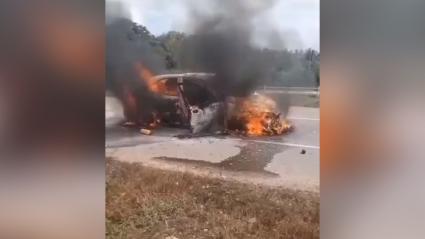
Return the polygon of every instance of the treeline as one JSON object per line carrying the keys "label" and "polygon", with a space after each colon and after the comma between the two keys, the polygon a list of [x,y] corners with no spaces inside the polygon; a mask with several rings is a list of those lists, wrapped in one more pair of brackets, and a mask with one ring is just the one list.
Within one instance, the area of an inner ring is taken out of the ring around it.
{"label": "treeline", "polygon": [[[266,86],[288,86],[311,87],[316,87],[320,85],[320,53],[314,49],[300,50],[282,50],[258,49],[256,56],[260,58],[268,73],[266,77],[262,80]],[[157,37],[151,34],[146,27],[134,23],[130,34],[128,35],[131,41],[137,39],[148,42],[155,52],[164,60],[164,64],[167,71],[175,72],[188,71],[194,71],[193,66],[197,63],[191,62],[191,58],[187,56],[193,46],[190,39],[196,36],[178,32],[172,31]]]}

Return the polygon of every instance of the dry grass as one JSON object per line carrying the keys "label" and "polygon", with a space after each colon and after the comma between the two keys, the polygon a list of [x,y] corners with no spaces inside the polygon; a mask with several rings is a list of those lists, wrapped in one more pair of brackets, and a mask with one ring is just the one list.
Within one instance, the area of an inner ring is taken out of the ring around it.
{"label": "dry grass", "polygon": [[149,168],[136,164],[121,163],[113,160],[107,160],[107,192],[106,216],[107,238],[165,238],[170,235],[180,239],[193,238],[314,238],[319,238],[319,195],[314,193],[300,192],[282,189],[274,189],[228,181],[198,177],[185,173],[171,172]]}

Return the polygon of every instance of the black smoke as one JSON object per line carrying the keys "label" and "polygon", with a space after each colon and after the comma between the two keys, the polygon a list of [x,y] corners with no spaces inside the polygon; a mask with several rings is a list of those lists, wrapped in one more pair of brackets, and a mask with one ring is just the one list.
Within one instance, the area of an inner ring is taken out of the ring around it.
{"label": "black smoke", "polygon": [[[204,8],[196,7],[197,5],[188,4],[190,22],[188,23],[193,30],[193,34],[187,38],[183,44],[182,59],[191,71],[201,71],[215,73],[216,75],[214,82],[215,87],[223,97],[231,95],[234,96],[245,96],[252,92],[257,86],[270,76],[271,71],[269,66],[272,65],[264,61],[260,49],[254,44],[255,34],[254,19],[272,7],[275,1],[247,1],[241,0],[229,1],[211,0],[206,2],[208,6],[208,12]],[[270,34],[273,38],[273,42],[283,42],[277,34]],[[277,32],[272,25],[263,27],[268,29],[270,33]]]}
{"label": "black smoke", "polygon": [[[125,114],[127,119],[134,122],[147,122],[151,120],[152,112],[166,104],[156,95],[149,91],[148,87],[137,68],[137,65],[142,65],[154,74],[163,73],[167,66],[167,57],[163,57],[155,52],[161,45],[155,38],[146,28],[131,21],[126,14],[125,8],[121,5],[115,3],[107,8],[107,16],[106,37],[106,88],[116,96],[123,102]],[[131,106],[128,101],[129,93],[136,99],[136,104]],[[113,7],[114,11],[108,10]]]}

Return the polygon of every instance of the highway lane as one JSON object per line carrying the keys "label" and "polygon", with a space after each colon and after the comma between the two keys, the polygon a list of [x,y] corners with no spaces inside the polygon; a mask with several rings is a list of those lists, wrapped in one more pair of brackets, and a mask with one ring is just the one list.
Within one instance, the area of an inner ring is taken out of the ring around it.
{"label": "highway lane", "polygon": [[291,106],[287,114],[288,119],[292,122],[295,127],[294,131],[285,135],[266,137],[248,137],[214,136],[184,139],[173,137],[186,131],[181,129],[163,128],[156,130],[152,136],[143,135],[135,130],[130,130],[116,125],[122,115],[116,101],[110,98],[106,104],[106,155],[122,161],[141,163],[145,165],[170,170],[186,171],[201,175],[227,178],[240,181],[277,186],[284,186],[301,189],[318,191],[320,179],[320,150],[319,137],[320,131],[319,108]]}

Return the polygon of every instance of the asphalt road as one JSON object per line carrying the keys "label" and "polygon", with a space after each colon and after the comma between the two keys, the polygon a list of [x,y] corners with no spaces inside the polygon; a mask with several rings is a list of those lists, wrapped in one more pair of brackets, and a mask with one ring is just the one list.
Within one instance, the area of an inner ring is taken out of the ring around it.
{"label": "asphalt road", "polygon": [[121,127],[116,124],[122,117],[119,105],[113,98],[107,96],[106,105],[106,155],[119,160],[129,162],[137,162],[149,166],[171,170],[186,171],[201,175],[225,178],[246,182],[276,186],[281,186],[314,191],[319,191],[320,166],[319,149],[319,108],[293,106],[289,107],[288,118],[295,127],[294,131],[285,135],[269,137],[248,137],[214,136],[184,139],[179,139],[173,136],[186,132],[180,129],[164,128],[155,130],[152,136],[141,135],[137,130],[132,130]]}

